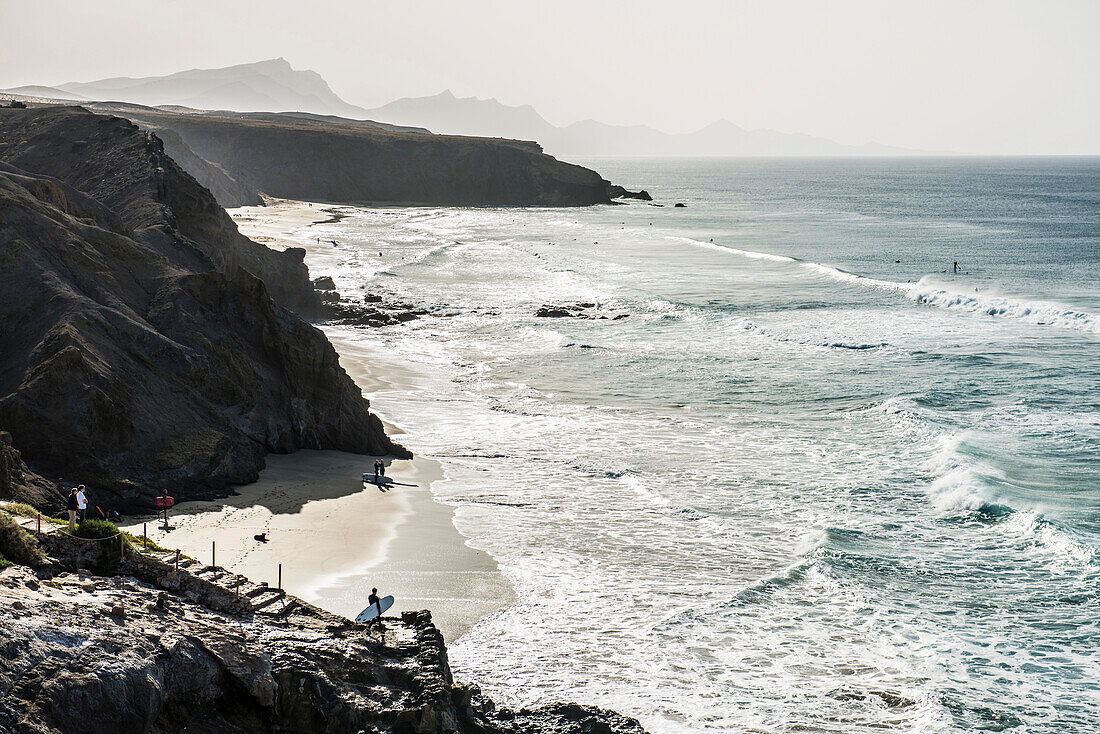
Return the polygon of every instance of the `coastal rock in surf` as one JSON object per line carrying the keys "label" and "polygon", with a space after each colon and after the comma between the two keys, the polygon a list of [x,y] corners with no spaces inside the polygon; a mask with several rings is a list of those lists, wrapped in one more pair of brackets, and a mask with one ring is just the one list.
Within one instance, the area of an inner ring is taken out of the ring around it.
{"label": "coastal rock in surf", "polygon": [[0,280],[0,424],[10,431],[26,462],[43,476],[72,478],[89,485],[103,506],[125,511],[150,508],[160,487],[191,498],[225,494],[227,485],[255,481],[267,453],[312,448],[410,456],[388,438],[324,335],[294,312],[320,313],[321,306],[297,247],[279,254],[243,237],[210,194],[165,155],[159,141],[128,122],[72,108],[56,107],[0,113]]}
{"label": "coastal rock in surf", "polygon": [[611,185],[608,189],[608,196],[613,199],[618,198],[635,199],[645,201],[652,201],[652,196],[645,190],[641,190],[637,192],[628,191],[624,187],[616,185]]}
{"label": "coastal rock in surf", "polygon": [[328,321],[339,324],[377,327],[394,325],[411,321],[430,314],[425,310],[406,303],[394,301],[384,301],[380,295],[366,295],[361,302],[346,300],[337,300],[328,304]]}
{"label": "coastal rock in surf", "polygon": [[678,202],[679,203],[674,204],[674,208],[685,208],[686,204]]}
{"label": "coastal rock in surf", "polygon": [[330,276],[322,276],[317,278],[316,278],[311,281],[314,289],[321,291],[336,291],[336,286],[333,280]]}
{"label": "coastal rock in surf", "polygon": [[572,318],[602,320],[618,320],[626,318],[630,315],[620,312],[608,314],[603,312],[599,304],[592,302],[581,302],[572,304],[545,304],[536,311],[534,315],[539,318]]}

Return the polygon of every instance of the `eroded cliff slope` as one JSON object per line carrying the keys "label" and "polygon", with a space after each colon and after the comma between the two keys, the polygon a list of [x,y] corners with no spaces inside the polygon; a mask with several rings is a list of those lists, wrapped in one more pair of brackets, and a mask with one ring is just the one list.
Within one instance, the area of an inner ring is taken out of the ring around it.
{"label": "eroded cliff slope", "polygon": [[300,252],[276,252],[243,238],[212,196],[165,154],[159,140],[128,122],[72,108],[42,108],[30,110],[0,109],[0,383],[0,428],[9,431],[29,466],[43,474],[95,485],[105,503],[121,510],[148,507],[160,487],[191,497],[223,493],[226,485],[254,481],[268,453],[322,447],[364,453],[408,455],[391,443],[324,335],[291,309],[307,312],[319,306]]}
{"label": "eroded cliff slope", "polygon": [[156,133],[175,134],[195,154],[233,179],[239,189],[222,204],[232,207],[249,191],[290,199],[350,203],[389,203],[472,206],[489,205],[583,206],[610,201],[609,182],[594,171],[547,156],[536,143],[500,139],[453,136],[380,129],[377,125],[336,118],[304,118],[288,114],[183,114],[126,108],[118,113]]}

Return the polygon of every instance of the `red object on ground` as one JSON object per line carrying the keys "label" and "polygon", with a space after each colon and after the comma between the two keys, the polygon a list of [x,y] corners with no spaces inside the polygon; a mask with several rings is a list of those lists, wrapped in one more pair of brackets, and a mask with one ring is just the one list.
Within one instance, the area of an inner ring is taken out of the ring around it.
{"label": "red object on ground", "polygon": [[173,506],[175,502],[174,498],[167,496],[157,496],[156,499],[156,506],[160,509],[165,509]]}

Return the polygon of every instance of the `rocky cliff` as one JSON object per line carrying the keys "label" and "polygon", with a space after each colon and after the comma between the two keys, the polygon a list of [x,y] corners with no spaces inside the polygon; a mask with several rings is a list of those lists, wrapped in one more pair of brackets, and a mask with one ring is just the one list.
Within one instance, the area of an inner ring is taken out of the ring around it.
{"label": "rocky cliff", "polygon": [[59,500],[54,484],[28,469],[23,462],[21,454],[12,444],[11,434],[6,431],[0,431],[0,498],[11,499],[39,507],[46,511],[55,511],[63,509],[63,505]]}
{"label": "rocky cliff", "polygon": [[92,114],[77,107],[41,107],[24,110],[0,108],[0,160],[27,172],[59,179],[116,216],[94,221],[128,235],[169,259],[175,265],[194,270],[215,270],[229,275],[242,267],[263,280],[272,296],[286,307],[309,314],[320,308],[303,263],[304,252],[296,248],[278,252],[244,238],[210,193],[166,154],[161,140],[119,117]]}
{"label": "rocky cliff", "polygon": [[[236,577],[208,567],[192,573],[130,549],[106,576],[81,571],[118,540],[86,541],[57,533],[41,538],[50,556],[34,568],[16,565],[0,571],[0,730],[23,734],[183,734],[347,733],[351,732],[521,734],[645,734],[636,721],[612,712],[569,703],[515,711],[497,707],[474,686],[455,683],[442,637],[425,610],[384,619],[385,630],[371,630],[283,594],[278,604],[251,604],[248,591],[237,594]],[[261,595],[271,596],[275,590],[258,586]]]}
{"label": "rocky cliff", "polygon": [[305,118],[291,114],[242,115],[229,113],[183,114],[135,109],[118,112],[143,127],[164,136],[174,135],[200,159],[196,172],[211,165],[231,178],[239,189],[221,201],[227,207],[241,202],[242,192],[261,192],[272,197],[346,203],[409,203],[439,205],[499,205],[580,206],[610,202],[609,183],[594,171],[547,156],[536,143],[498,139],[449,136],[381,129],[374,124],[336,118]]}
{"label": "rocky cliff", "polygon": [[328,448],[364,453],[409,455],[391,443],[324,335],[297,315],[320,307],[299,252],[275,252],[242,237],[211,195],[165,154],[159,140],[129,122],[72,108],[42,108],[27,110],[0,109],[0,383],[0,426],[9,431],[28,464],[44,475],[90,483],[119,510],[146,508],[162,486],[191,497],[224,493],[226,485],[254,481],[267,453],[305,448]]}

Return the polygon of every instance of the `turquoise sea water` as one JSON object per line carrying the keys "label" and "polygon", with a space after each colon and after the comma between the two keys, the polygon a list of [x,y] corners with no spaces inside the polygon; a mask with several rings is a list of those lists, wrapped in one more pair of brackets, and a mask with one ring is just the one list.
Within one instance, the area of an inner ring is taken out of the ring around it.
{"label": "turquoise sea water", "polygon": [[[492,694],[516,705],[563,698],[611,707],[638,717],[652,731],[952,731],[1091,732],[1100,726],[1100,165],[1097,159],[586,161],[617,183],[648,189],[664,207],[640,203],[584,209],[341,209],[348,218],[300,232],[343,243],[323,264],[345,294],[371,290],[427,307],[440,317],[359,334],[379,346],[379,358],[419,374],[417,392],[373,396],[377,409],[408,431],[407,445],[443,461],[449,479],[432,490],[456,508],[456,523],[472,544],[491,552],[518,593],[514,606],[483,621],[451,648],[457,676],[483,681]],[[546,319],[533,316],[541,304],[591,302],[612,319]]]}

